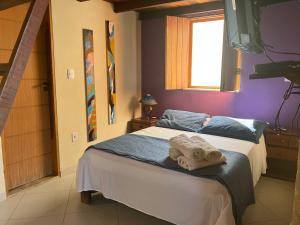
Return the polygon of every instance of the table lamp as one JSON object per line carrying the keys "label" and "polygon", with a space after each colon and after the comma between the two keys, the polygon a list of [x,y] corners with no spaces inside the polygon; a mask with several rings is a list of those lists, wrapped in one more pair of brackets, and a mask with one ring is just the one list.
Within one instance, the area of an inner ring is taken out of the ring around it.
{"label": "table lamp", "polygon": [[157,105],[157,103],[155,99],[150,94],[146,94],[140,101],[140,102],[143,106],[143,118],[145,118],[149,120],[153,117],[151,115],[152,113],[152,107],[155,105]]}

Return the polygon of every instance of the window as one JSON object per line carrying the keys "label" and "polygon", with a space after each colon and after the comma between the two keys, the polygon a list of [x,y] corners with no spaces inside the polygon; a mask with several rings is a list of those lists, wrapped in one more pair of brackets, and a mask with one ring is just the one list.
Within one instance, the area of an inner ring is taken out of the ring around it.
{"label": "window", "polygon": [[231,48],[226,44],[227,38],[226,29],[224,29],[224,15],[210,16],[195,18],[191,18],[168,16],[166,23],[166,59],[165,86],[167,90],[190,89],[208,89],[224,91],[235,91],[239,90],[239,69],[240,62],[237,51]]}
{"label": "window", "polygon": [[221,83],[222,54],[223,50],[224,19],[221,17],[219,18],[206,18],[201,20],[193,21],[192,24],[192,37],[191,50],[192,54],[191,59],[191,70],[189,82],[189,87],[193,87],[207,89],[220,89]]}

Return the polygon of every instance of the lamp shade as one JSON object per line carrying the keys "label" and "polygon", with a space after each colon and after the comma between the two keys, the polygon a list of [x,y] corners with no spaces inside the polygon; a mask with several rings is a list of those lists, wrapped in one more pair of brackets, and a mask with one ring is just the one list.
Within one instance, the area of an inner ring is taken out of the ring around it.
{"label": "lamp shade", "polygon": [[139,101],[144,105],[152,106],[157,104],[156,100],[149,94],[147,94]]}

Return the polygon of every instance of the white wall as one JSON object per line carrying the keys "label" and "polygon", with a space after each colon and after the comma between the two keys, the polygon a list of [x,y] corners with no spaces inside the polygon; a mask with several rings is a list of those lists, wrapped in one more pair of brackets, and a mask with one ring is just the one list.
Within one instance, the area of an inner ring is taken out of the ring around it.
{"label": "white wall", "polygon": [[[93,0],[85,2],[80,2],[73,0],[51,0],[51,15],[52,19],[55,81],[57,107],[60,168],[63,173],[76,166],[77,161],[88,145],[126,133],[128,121],[132,118],[134,109],[139,116],[139,110],[136,109],[140,95],[140,77],[138,65],[138,35],[139,29],[136,12],[118,14],[114,14],[111,4],[101,0]],[[83,59],[83,51],[82,30],[83,28],[94,30],[94,38],[95,77],[97,121],[98,131],[98,138],[95,142],[87,143],[86,124],[85,89]],[[105,27],[105,20],[110,20],[115,22],[116,38],[115,36],[116,60],[117,118],[117,123],[113,125],[108,125],[108,107],[106,65],[106,50]],[[66,72],[68,68],[72,68],[76,71],[75,80],[67,80]],[[75,131],[79,133],[79,141],[71,143],[71,131]]]}

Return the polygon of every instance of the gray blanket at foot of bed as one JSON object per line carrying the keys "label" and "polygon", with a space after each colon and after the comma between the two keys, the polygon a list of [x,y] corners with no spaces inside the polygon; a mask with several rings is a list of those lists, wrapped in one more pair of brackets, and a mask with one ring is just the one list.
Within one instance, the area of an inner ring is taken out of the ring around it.
{"label": "gray blanket at foot of bed", "polygon": [[95,145],[88,148],[88,149],[92,148],[143,162],[169,169],[177,171],[199,177],[214,179],[225,185],[232,198],[233,206],[233,211],[237,224],[241,224],[241,217],[247,206],[255,202],[253,183],[249,160],[246,156],[240,153],[230,151],[220,150],[227,158],[227,163],[219,165],[204,168],[192,171],[188,171],[183,169],[174,161],[168,157],[169,151],[169,144],[167,140],[145,136],[131,134],[127,134]]}

